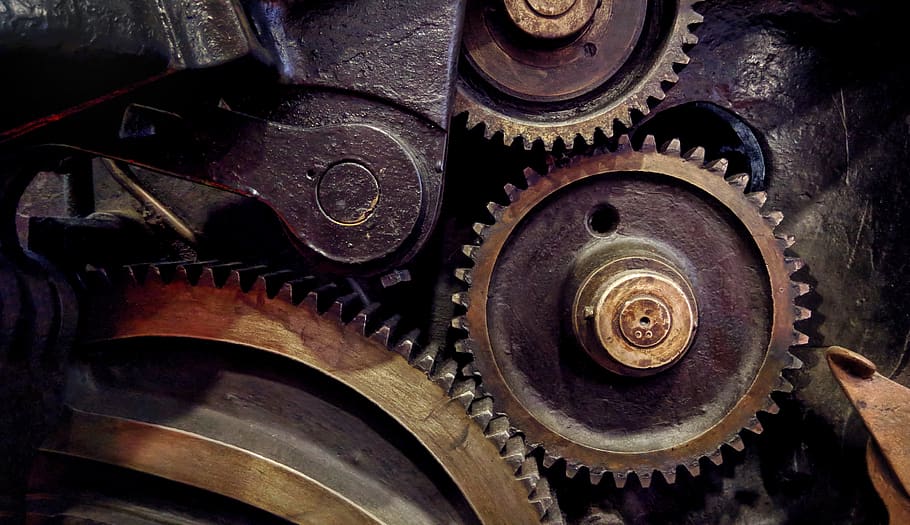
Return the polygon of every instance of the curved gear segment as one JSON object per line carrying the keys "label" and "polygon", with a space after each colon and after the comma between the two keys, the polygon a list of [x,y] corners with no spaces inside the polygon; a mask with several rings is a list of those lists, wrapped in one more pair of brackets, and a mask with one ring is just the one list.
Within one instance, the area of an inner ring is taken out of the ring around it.
{"label": "curved gear segment", "polygon": [[[507,445],[508,436],[492,423],[484,432],[470,421],[485,418],[474,401],[476,380],[462,376],[454,361],[438,359],[434,352],[419,349],[414,332],[395,338],[397,317],[381,317],[379,304],[363,305],[357,294],[345,294],[340,287],[284,271],[264,273],[264,267],[245,267],[235,264],[213,266],[174,265],[137,267],[111,279],[119,285],[107,288],[108,293],[93,294],[87,308],[85,343],[148,337],[177,337],[216,341],[246,346],[294,360],[326,374],[369,399],[418,439],[451,477],[483,523],[530,522],[562,523],[562,516],[546,480],[538,474],[537,461],[521,451],[519,461]],[[465,409],[469,406],[475,409],[469,416]]]}
{"label": "curved gear segment", "polygon": [[[454,114],[467,113],[469,129],[483,124],[487,138],[501,131],[507,143],[519,137],[527,149],[539,138],[549,150],[556,140],[591,139],[598,129],[611,138],[616,124],[631,128],[634,114],[647,115],[652,104],[665,98],[665,87],[678,81],[677,69],[690,61],[685,48],[698,42],[689,29],[703,19],[692,7],[700,0],[657,1],[643,0],[626,1],[528,2],[524,0],[506,0],[500,3],[477,0],[468,4],[463,41],[463,70],[457,86]],[[553,9],[564,9],[554,16]]]}
{"label": "curved gear segment", "polygon": [[639,150],[623,135],[616,150],[573,159],[542,177],[529,169],[526,190],[506,186],[510,205],[489,204],[494,223],[475,225],[481,244],[464,247],[475,266],[455,272],[470,287],[453,300],[467,309],[452,325],[469,333],[455,349],[473,355],[486,396],[475,402],[491,413],[504,413],[513,439],[527,439],[529,448],[543,447],[545,467],[563,459],[569,478],[585,467],[595,484],[608,472],[621,487],[632,472],[647,487],[656,471],[672,484],[680,464],[697,476],[701,457],[720,464],[722,445],[742,450],[741,429],[762,432],[756,413],[778,411],[770,393],[793,390],[781,371],[802,366],[788,348],[809,342],[793,325],[811,314],[794,302],[810,288],[789,278],[803,263],[784,254],[794,239],[774,232],[783,217],[780,212],[763,210],[765,193],[744,194],[748,175],[727,173],[724,159],[705,164],[701,147],[680,155],[680,143],[675,139],[659,150],[649,135]]}

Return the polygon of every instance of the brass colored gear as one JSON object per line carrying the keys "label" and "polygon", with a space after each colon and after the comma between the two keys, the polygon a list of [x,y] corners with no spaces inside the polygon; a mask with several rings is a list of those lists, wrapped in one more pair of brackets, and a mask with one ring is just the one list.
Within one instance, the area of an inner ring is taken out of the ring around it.
{"label": "brass colored gear", "polygon": [[695,45],[697,38],[689,29],[703,19],[692,7],[700,0],[623,0],[544,2],[521,0],[505,0],[501,2],[473,1],[468,3],[463,41],[462,75],[457,85],[454,114],[467,113],[467,124],[470,129],[483,124],[487,138],[501,131],[507,143],[519,137],[527,149],[538,138],[550,149],[556,140],[591,139],[598,128],[608,137],[613,137],[616,123],[629,128],[633,123],[633,114],[648,114],[652,104],[665,98],[665,87],[678,81],[677,69],[689,62],[685,46]]}
{"label": "brass colored gear", "polygon": [[[562,523],[562,516],[546,480],[538,474],[537,460],[522,450],[519,459],[505,448],[508,437],[494,422],[479,429],[470,419],[484,419],[484,414],[465,413],[475,397],[475,378],[462,376],[454,361],[438,358],[435,352],[422,349],[415,343],[416,333],[396,335],[397,316],[383,317],[377,304],[364,306],[357,293],[344,293],[341,287],[285,271],[264,273],[264,267],[247,267],[234,263],[213,266],[175,263],[162,266],[142,266],[108,278],[107,273],[93,274],[115,285],[104,284],[88,296],[83,344],[113,343],[144,338],[178,338],[240,345],[300,363],[337,381],[371,401],[417,439],[450,476],[481,523],[533,522]],[[370,508],[358,509],[342,494],[331,496],[325,486],[304,482],[306,476],[268,459],[179,430],[113,417],[74,412],[74,421],[64,437],[45,446],[51,452],[94,459],[194,485],[248,503],[297,523],[332,513],[335,506],[353,516],[368,516]],[[119,452],[104,444],[118,441],[118,436],[92,436],[95,427],[123,434],[123,440],[136,438],[133,447]],[[232,462],[258,462],[243,479],[211,474],[230,471]],[[192,451],[199,448],[213,464],[193,469]],[[142,443],[155,444],[171,460],[159,462]],[[290,496],[317,493],[323,499],[303,502]],[[171,438],[181,446],[163,446]]]}
{"label": "brass colored gear", "polygon": [[789,347],[809,342],[793,323],[809,318],[810,311],[794,304],[810,287],[790,280],[803,263],[784,254],[794,239],[774,232],[783,217],[780,212],[761,210],[767,197],[761,192],[745,194],[747,174],[727,175],[725,159],[705,164],[702,147],[682,154],[677,139],[658,149],[650,135],[638,150],[622,135],[615,150],[572,159],[542,176],[528,169],[526,191],[507,185],[509,205],[489,204],[494,223],[474,226],[482,242],[464,247],[475,266],[455,272],[469,287],[452,298],[467,310],[452,323],[469,334],[455,348],[472,356],[482,378],[483,402],[491,404],[493,412],[507,414],[513,436],[526,436],[529,448],[542,447],[547,468],[562,459],[569,478],[585,467],[595,484],[609,471],[619,487],[635,472],[642,486],[648,486],[656,470],[671,484],[680,465],[697,476],[701,457],[720,464],[722,445],[742,450],[741,429],[762,432],[756,413],[778,411],[770,393],[793,390],[781,371],[802,366]]}

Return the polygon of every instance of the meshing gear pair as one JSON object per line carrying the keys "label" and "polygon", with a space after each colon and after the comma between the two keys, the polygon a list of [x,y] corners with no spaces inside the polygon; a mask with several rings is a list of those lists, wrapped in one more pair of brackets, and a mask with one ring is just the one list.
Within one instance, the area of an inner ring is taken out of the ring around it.
{"label": "meshing gear pair", "polygon": [[453,298],[468,310],[452,323],[470,335],[458,344],[458,351],[471,354],[482,379],[483,402],[509,417],[512,435],[524,437],[529,449],[543,447],[545,467],[563,459],[569,478],[585,467],[595,484],[608,472],[621,487],[632,472],[647,487],[656,471],[673,483],[680,465],[697,476],[701,457],[720,464],[722,445],[742,450],[741,429],[762,432],[756,413],[778,411],[769,394],[793,389],[780,371],[801,366],[788,348],[809,342],[807,337],[794,329],[794,323],[811,315],[794,301],[809,290],[807,284],[791,282],[790,275],[803,266],[800,260],[784,255],[793,239],[775,232],[783,214],[763,210],[765,193],[744,193],[749,176],[726,173],[726,160],[705,163],[701,147],[682,154],[676,139],[659,150],[651,136],[637,150],[624,135],[615,150],[571,159],[542,175],[527,171],[527,190],[506,187],[510,205],[489,204],[494,223],[475,225],[481,243],[464,247],[475,266],[456,272],[470,287]]}

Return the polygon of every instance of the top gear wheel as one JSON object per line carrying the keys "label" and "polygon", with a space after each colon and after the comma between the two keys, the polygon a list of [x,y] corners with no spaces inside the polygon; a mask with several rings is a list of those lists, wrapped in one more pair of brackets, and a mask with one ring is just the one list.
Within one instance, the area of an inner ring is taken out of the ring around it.
{"label": "top gear wheel", "polygon": [[675,67],[689,63],[683,47],[698,42],[688,28],[703,18],[691,8],[699,0],[638,0],[630,1],[602,0],[571,0],[548,2],[540,0],[505,0],[498,2],[475,0],[468,3],[463,41],[463,74],[457,86],[455,114],[468,112],[468,127],[484,124],[487,137],[502,131],[507,142],[520,136],[526,148],[536,139],[541,139],[549,149],[557,139],[592,138],[597,128],[612,138],[615,122],[630,128],[633,112],[648,114],[650,102],[664,99],[664,85],[678,81]]}
{"label": "top gear wheel", "polygon": [[642,486],[649,486],[655,470],[672,484],[680,464],[697,476],[701,457],[720,464],[722,444],[741,450],[740,430],[762,431],[756,413],[778,410],[769,394],[793,389],[780,372],[802,365],[789,351],[791,345],[807,344],[809,338],[794,329],[794,322],[808,318],[811,312],[794,304],[810,287],[789,280],[803,263],[783,255],[793,239],[773,232],[783,217],[779,212],[762,212],[764,193],[743,194],[748,175],[725,176],[726,160],[704,164],[704,150],[697,148],[681,156],[676,139],[658,151],[652,136],[637,151],[623,135],[616,151],[575,159],[541,177],[529,170],[527,191],[507,186],[510,206],[489,205],[495,224],[475,226],[482,244],[464,247],[475,267],[456,272],[470,287],[453,298],[468,310],[452,324],[469,332],[457,350],[473,354],[484,392],[492,397],[494,411],[508,415],[513,433],[525,435],[530,448],[543,446],[545,467],[563,458],[570,478],[585,466],[595,484],[609,471],[620,487],[634,471]]}

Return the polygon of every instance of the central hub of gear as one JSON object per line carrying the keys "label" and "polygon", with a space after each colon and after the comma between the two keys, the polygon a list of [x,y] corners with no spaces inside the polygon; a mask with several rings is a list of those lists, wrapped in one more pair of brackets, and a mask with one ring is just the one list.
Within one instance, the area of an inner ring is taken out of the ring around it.
{"label": "central hub of gear", "polygon": [[666,305],[655,297],[636,297],[626,302],[619,314],[619,327],[626,340],[635,346],[641,348],[650,348],[664,340],[672,324],[672,318]]}
{"label": "central hub of gear", "polygon": [[599,8],[609,15],[611,2],[605,1],[601,4],[596,0],[506,0],[505,5],[509,17],[516,26],[531,37],[546,39],[558,39],[568,37],[578,32],[590,23],[595,11]]}
{"label": "central hub of gear", "polygon": [[585,279],[575,295],[573,329],[583,348],[600,365],[614,373],[627,376],[641,376],[652,375],[668,368],[679,361],[687,351],[694,337],[697,324],[697,306],[691,285],[672,265],[656,257],[636,256],[618,258],[598,268]]}

